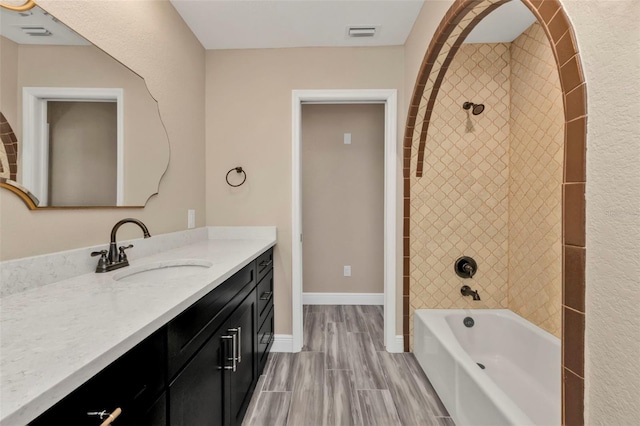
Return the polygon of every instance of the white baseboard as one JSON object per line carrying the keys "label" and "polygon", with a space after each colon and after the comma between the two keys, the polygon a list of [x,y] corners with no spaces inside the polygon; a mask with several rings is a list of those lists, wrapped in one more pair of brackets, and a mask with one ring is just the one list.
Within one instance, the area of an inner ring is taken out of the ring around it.
{"label": "white baseboard", "polygon": [[[274,342],[271,349],[271,352],[286,352],[290,353],[293,352],[293,339],[292,335],[276,334],[274,337]],[[404,351],[404,341],[402,335],[396,335],[391,347],[386,347],[387,352],[394,353],[400,353]]]}
{"label": "white baseboard", "polygon": [[384,305],[384,293],[310,293],[306,292],[302,294],[303,305]]}
{"label": "white baseboard", "polygon": [[273,344],[271,348],[271,352],[293,352],[293,339],[292,335],[276,334],[274,336],[274,340]]}
{"label": "white baseboard", "polygon": [[386,348],[387,352],[394,353],[399,353],[404,352],[404,340],[403,335],[396,335],[394,339],[391,341],[393,342],[390,348],[388,345]]}

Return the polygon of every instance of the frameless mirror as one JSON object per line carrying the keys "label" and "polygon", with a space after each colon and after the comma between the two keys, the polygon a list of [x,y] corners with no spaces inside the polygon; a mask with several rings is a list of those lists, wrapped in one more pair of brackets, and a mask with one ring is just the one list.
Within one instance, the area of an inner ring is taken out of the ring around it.
{"label": "frameless mirror", "polygon": [[18,194],[31,208],[52,207],[85,207],[144,206],[149,198],[157,193],[160,180],[168,165],[170,152],[168,137],[160,117],[157,103],[148,90],[143,78],[95,46],[38,6],[24,10],[12,10],[0,6],[0,137],[0,185]]}

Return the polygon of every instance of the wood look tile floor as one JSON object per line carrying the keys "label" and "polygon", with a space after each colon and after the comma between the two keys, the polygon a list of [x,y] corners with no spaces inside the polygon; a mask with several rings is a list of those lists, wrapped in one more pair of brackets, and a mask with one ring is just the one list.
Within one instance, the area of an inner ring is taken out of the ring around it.
{"label": "wood look tile floor", "polygon": [[383,312],[381,306],[354,306],[304,305],[304,345],[301,353],[271,353],[243,421],[243,426],[349,426],[400,425],[404,426],[455,425],[412,353],[389,353],[384,350],[383,337]]}

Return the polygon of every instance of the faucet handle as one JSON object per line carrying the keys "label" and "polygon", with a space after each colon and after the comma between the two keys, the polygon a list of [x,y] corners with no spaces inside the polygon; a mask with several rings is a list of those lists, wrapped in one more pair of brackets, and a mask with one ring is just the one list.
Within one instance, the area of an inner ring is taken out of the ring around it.
{"label": "faucet handle", "polygon": [[97,273],[106,272],[107,270],[108,260],[107,255],[108,251],[106,250],[101,250],[99,251],[95,251],[91,253],[92,258],[93,257],[97,256],[101,256],[99,260],[97,265],[96,270]]}
{"label": "faucet handle", "polygon": [[127,260],[127,256],[125,252],[125,250],[129,249],[135,246],[132,245],[134,244],[131,244],[127,246],[120,246],[119,249],[119,261],[123,261]]}

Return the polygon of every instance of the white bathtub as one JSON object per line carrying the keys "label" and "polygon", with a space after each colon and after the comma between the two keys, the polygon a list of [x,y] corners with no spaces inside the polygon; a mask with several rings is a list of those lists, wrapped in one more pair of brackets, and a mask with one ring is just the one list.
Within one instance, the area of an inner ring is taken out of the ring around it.
{"label": "white bathtub", "polygon": [[[540,425],[561,425],[561,348],[559,339],[508,310],[416,310],[414,317],[414,354],[455,422],[457,426]],[[466,317],[472,317],[475,323],[470,329],[462,323]],[[486,368],[482,370],[477,363],[483,364]]]}

